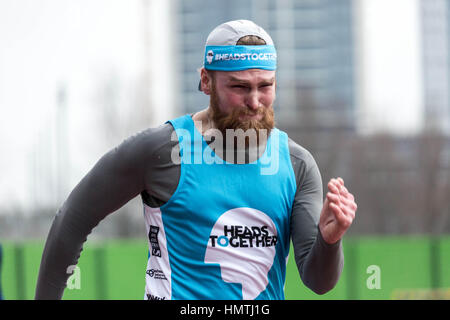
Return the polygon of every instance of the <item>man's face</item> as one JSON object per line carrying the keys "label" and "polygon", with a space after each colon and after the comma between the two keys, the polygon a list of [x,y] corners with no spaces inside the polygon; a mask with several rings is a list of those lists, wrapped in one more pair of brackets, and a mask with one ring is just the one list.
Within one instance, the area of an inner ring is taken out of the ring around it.
{"label": "man's face", "polygon": [[265,129],[269,132],[274,127],[273,104],[275,97],[275,71],[256,69],[247,69],[249,70],[227,72],[223,71],[215,71],[208,81],[210,81],[209,90],[204,90],[206,94],[210,94],[210,105],[213,112],[213,119],[218,129],[223,132],[227,129],[236,129],[240,128],[244,130],[253,129]]}

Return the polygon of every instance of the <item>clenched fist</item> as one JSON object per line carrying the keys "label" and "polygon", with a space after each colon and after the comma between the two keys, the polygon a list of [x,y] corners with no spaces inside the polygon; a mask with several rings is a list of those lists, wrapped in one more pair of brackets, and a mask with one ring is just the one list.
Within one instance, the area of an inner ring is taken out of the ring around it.
{"label": "clenched fist", "polygon": [[350,193],[344,185],[344,180],[341,178],[332,178],[328,184],[328,190],[321,213],[319,224],[320,231],[324,240],[328,243],[331,244],[335,243],[341,239],[354,220],[357,207],[354,196]]}

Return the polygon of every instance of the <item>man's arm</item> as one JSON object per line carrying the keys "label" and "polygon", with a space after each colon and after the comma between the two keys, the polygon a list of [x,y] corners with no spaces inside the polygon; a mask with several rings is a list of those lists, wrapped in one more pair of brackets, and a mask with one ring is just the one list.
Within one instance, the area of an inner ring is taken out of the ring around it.
{"label": "man's arm", "polygon": [[66,269],[70,266],[77,264],[84,243],[94,227],[109,214],[117,210],[145,189],[144,177],[147,164],[152,151],[147,141],[151,128],[126,140],[120,145],[104,155],[74,189],[57,213],[48,236],[42,257],[35,295],[35,299],[61,299],[69,276]]}
{"label": "man's arm", "polygon": [[304,284],[313,291],[318,294],[323,294],[331,290],[336,284],[341,274],[343,268],[344,260],[342,244],[340,240],[333,244],[330,244],[325,241],[319,229],[319,222],[320,216],[323,206],[323,192],[321,175],[316,163],[311,154],[305,149],[296,144],[290,139],[289,144],[291,155],[291,159],[296,177],[297,183],[297,190],[294,202],[291,219],[291,233],[297,267],[301,278]]}

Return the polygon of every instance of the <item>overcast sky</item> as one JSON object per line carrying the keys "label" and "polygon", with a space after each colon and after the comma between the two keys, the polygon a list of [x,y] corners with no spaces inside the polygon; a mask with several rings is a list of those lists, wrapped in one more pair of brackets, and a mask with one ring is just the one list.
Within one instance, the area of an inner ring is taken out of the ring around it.
{"label": "overcast sky", "polygon": [[[0,0],[0,144],[1,148],[0,167],[0,207],[8,207],[17,202],[26,209],[31,207],[30,195],[34,183],[39,185],[45,177],[33,176],[33,169],[47,160],[46,155],[39,154],[36,161],[36,149],[54,137],[56,98],[57,88],[63,83],[68,91],[69,122],[68,127],[71,168],[68,173],[70,190],[105,151],[104,146],[99,147],[96,129],[96,117],[93,100],[98,81],[112,72],[119,78],[122,85],[128,88],[133,86],[143,66],[142,2],[138,0]],[[357,0],[365,6],[360,8],[360,26],[357,39],[364,39],[357,51],[360,55],[357,61],[363,68],[357,79],[360,90],[358,101],[363,104],[361,123],[364,129],[374,119],[391,129],[395,127],[408,131],[419,123],[421,103],[420,57],[418,30],[417,0]],[[163,92],[165,84],[162,78],[155,92]],[[159,12],[150,19],[168,20]],[[164,61],[154,67],[165,68]],[[53,158],[55,150],[49,150],[48,154]],[[165,41],[161,33],[158,41]],[[165,30],[160,21],[161,30]]]}
{"label": "overcast sky", "polygon": [[[26,207],[30,206],[30,186],[33,176],[30,172],[33,168],[30,163],[36,149],[50,139],[54,139],[55,113],[58,87],[66,85],[69,116],[68,128],[71,145],[71,159],[73,168],[78,169],[70,179],[77,180],[105,150],[100,148],[97,153],[89,143],[95,145],[97,132],[95,128],[97,119],[93,105],[99,80],[111,73],[116,73],[122,83],[131,84],[141,70],[143,57],[140,1],[82,0],[72,1],[50,0],[1,0],[0,5],[0,106],[1,110],[0,129],[1,156],[0,161],[0,202],[4,204],[18,201]],[[44,152],[52,152],[56,150],[43,150],[39,156],[39,165],[48,160]],[[79,153],[81,142],[88,151],[84,155]]]}
{"label": "overcast sky", "polygon": [[358,1],[359,7],[355,18],[357,22],[355,30],[357,43],[356,49],[357,57],[357,104],[360,114],[358,126],[361,133],[372,133],[380,130],[402,134],[414,134],[421,128],[423,111],[422,54],[421,48],[419,0],[364,0]]}

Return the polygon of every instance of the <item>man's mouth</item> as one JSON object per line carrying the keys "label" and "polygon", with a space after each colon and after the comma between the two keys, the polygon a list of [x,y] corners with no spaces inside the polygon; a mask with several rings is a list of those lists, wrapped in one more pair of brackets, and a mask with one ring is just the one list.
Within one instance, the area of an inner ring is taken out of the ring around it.
{"label": "man's mouth", "polygon": [[241,120],[258,120],[258,121],[262,119],[263,118],[263,114],[258,112],[251,113],[247,112],[243,113],[239,116],[240,121]]}

